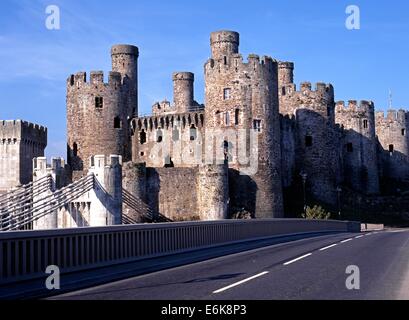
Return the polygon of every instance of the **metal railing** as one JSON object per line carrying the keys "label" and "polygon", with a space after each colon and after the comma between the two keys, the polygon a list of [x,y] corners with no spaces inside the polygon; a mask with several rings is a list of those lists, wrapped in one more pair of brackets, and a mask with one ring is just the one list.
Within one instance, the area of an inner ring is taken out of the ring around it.
{"label": "metal railing", "polygon": [[94,188],[94,175],[89,175],[69,185],[54,192],[51,192],[51,177],[49,176],[33,183],[25,192],[20,192],[25,196],[15,196],[14,192],[11,195],[11,201],[6,201],[0,204],[0,231],[7,231],[20,230],[40,219],[67,205],[71,202],[77,199]]}
{"label": "metal railing", "polygon": [[48,265],[55,265],[59,267],[62,273],[87,270],[99,267],[108,266],[150,258],[228,244],[289,234],[319,232],[360,232],[360,223],[356,223],[336,221],[318,221],[273,219],[271,220],[232,220],[209,222],[196,222],[153,224],[88,228],[64,229],[40,231],[0,232],[0,285],[27,279],[46,278],[45,271]]}

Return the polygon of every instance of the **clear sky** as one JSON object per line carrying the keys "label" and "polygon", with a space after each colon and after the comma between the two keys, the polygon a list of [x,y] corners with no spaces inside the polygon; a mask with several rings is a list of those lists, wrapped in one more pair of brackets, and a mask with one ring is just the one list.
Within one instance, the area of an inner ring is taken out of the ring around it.
{"label": "clear sky", "polygon": [[[209,32],[224,29],[239,31],[241,35],[241,51],[246,58],[249,53],[270,55],[276,59],[294,61],[296,65],[296,83],[304,81],[333,83],[337,100],[373,100],[379,110],[387,109],[389,88],[393,93],[393,103],[396,108],[406,108],[409,104],[408,76],[409,72],[409,3],[405,0],[374,1],[310,0],[254,0],[250,1],[232,0],[115,0],[0,0],[0,119],[22,119],[45,125],[49,128],[48,156],[65,156],[66,113],[65,104],[66,78],[77,71],[110,70],[110,46],[117,43],[135,44],[140,48],[139,71],[139,112],[145,114],[150,112],[151,106],[155,101],[172,98],[172,86],[171,75],[173,71],[193,71],[196,77],[195,88],[196,101],[203,103],[203,64],[210,54],[209,43]],[[346,8],[350,4],[358,5],[361,11],[361,29],[352,31],[345,28]],[[50,31],[45,26],[46,14],[45,10],[48,5],[58,5],[61,13],[61,30]]]}

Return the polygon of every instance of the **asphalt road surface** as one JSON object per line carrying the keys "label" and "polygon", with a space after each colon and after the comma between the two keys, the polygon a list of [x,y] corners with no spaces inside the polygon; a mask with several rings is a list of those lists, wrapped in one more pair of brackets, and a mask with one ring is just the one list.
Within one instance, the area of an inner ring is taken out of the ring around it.
{"label": "asphalt road surface", "polygon": [[[152,300],[272,300],[299,299],[305,300],[326,299],[381,299],[385,300],[398,299],[409,299],[409,230],[388,230],[357,234],[346,234],[328,235],[279,244],[170,269],[54,297],[49,299],[66,299],[83,300],[90,299],[119,300],[123,299]],[[346,283],[351,283],[351,274],[356,279],[353,284],[359,284],[360,289],[349,290]],[[353,265],[353,274],[346,272]]]}

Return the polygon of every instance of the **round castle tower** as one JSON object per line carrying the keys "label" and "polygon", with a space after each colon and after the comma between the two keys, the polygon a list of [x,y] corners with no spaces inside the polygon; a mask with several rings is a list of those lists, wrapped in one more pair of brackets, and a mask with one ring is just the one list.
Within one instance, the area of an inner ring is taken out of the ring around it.
{"label": "round castle tower", "polygon": [[279,70],[278,68],[279,76],[279,93],[282,88],[289,84],[292,84],[294,81],[294,63],[292,62],[279,62]]}
{"label": "round castle tower", "polygon": [[344,101],[337,102],[335,110],[335,122],[342,127],[342,137],[341,144],[343,159],[343,166],[344,176],[346,180],[345,183],[355,190],[369,194],[375,194],[379,193],[378,159],[377,150],[377,145],[375,129],[375,107],[373,101],[362,101],[358,104],[356,100],[350,100],[347,106]]}
{"label": "round castle tower", "polygon": [[211,46],[212,59],[218,61],[222,60],[227,59],[231,56],[239,53],[239,33],[232,31],[219,31],[215,32],[212,32],[210,40]]}
{"label": "round castle tower", "polygon": [[110,72],[108,82],[104,82],[104,74],[100,71],[92,71],[88,82],[86,72],[80,72],[67,78],[67,125],[68,133],[67,158],[75,180],[85,175],[89,167],[88,159],[95,155],[106,155],[117,154],[122,156],[125,162],[131,160],[131,149],[129,123],[133,116],[137,111],[137,66],[138,48],[133,46],[120,45],[112,47],[112,66],[114,71]]}
{"label": "round castle tower", "polygon": [[190,72],[175,72],[172,77],[173,81],[173,90],[174,102],[175,108],[177,113],[181,113],[188,112],[194,105],[194,74]]}
{"label": "round castle tower", "polygon": [[[231,206],[246,210],[259,218],[282,217],[283,213],[281,178],[280,171],[281,162],[280,139],[280,129],[278,107],[278,95],[277,62],[269,57],[260,57],[256,55],[250,55],[247,62],[243,62],[242,56],[238,54],[239,34],[231,31],[212,32],[210,41],[212,56],[205,65],[205,97],[206,141],[213,135],[216,140],[216,154],[220,154],[219,149],[224,147],[229,158]],[[251,159],[242,159],[249,154]],[[216,156],[218,161],[224,160]],[[251,132],[256,139],[251,138]]]}
{"label": "round castle tower", "polygon": [[200,220],[223,220],[228,218],[228,201],[229,195],[228,172],[227,164],[223,164],[221,165],[203,165],[199,166],[198,180],[197,185],[198,191],[198,203],[197,207],[199,211]]}
{"label": "round castle tower", "polygon": [[111,50],[112,67],[112,71],[121,73],[123,79],[123,83],[129,85],[129,107],[126,113],[131,116],[138,116],[138,63],[139,51],[138,47],[130,45],[114,45]]}

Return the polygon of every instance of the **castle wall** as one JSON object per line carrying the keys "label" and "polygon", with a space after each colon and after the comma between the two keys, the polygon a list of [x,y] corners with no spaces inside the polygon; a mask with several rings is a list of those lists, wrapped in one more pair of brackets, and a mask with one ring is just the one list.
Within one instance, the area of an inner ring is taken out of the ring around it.
{"label": "castle wall", "polygon": [[282,159],[281,163],[282,173],[281,172],[282,177],[283,187],[286,188],[290,187],[293,184],[296,173],[296,133],[295,116],[281,116],[280,122],[281,132],[281,155]]}
{"label": "castle wall", "polygon": [[134,149],[139,151],[133,155],[133,161],[139,163],[145,163],[149,167],[168,167],[172,166],[179,167],[190,167],[198,165],[202,159],[204,116],[203,112],[190,112],[171,115],[158,115],[136,119],[135,118],[133,126],[137,129],[133,136]]}
{"label": "castle wall", "polygon": [[408,136],[409,124],[409,112],[402,110],[388,110],[386,117],[383,112],[376,112],[376,133],[383,150],[380,151],[382,159],[383,173],[384,177],[409,181],[409,140]]}
{"label": "castle wall", "polygon": [[0,121],[0,193],[3,193],[19,185],[27,184],[32,181],[32,176],[33,172],[32,163],[33,158],[44,156],[44,151],[47,144],[47,128],[19,120],[13,120],[11,121]]}
{"label": "castle wall", "polygon": [[147,168],[147,201],[150,207],[161,214],[174,221],[200,220],[199,211],[197,205],[197,185],[198,167],[193,168]]}
{"label": "castle wall", "polygon": [[373,102],[363,101],[359,104],[355,101],[349,101],[348,105],[341,101],[336,104],[335,116],[336,123],[340,125],[342,129],[342,142],[340,147],[343,155],[343,176],[345,184],[353,189],[368,194],[375,194],[379,193],[379,172],[377,148],[377,143],[375,131],[375,108]]}
{"label": "castle wall", "polygon": [[[284,147],[285,158],[290,159],[294,154],[295,160],[295,171],[292,175],[298,179],[301,179],[300,174],[303,173],[307,174],[307,188],[315,198],[329,204],[337,204],[337,198],[336,188],[341,183],[341,155],[339,150],[340,138],[339,132],[335,129],[335,112],[334,91],[332,85],[328,85],[323,83],[317,83],[314,91],[311,84],[307,82],[302,84],[298,92],[295,85],[291,83],[283,86],[279,91],[280,99],[280,113],[284,116],[294,117],[295,125],[295,153],[293,153],[291,145],[288,151]],[[287,132],[287,143],[291,143],[291,133]],[[287,180],[290,176],[288,170],[287,172]]]}
{"label": "castle wall", "polygon": [[[249,175],[255,184],[256,200],[255,208],[244,208],[259,217],[281,217],[283,213],[282,201],[280,133],[278,106],[278,77],[277,62],[268,57],[260,57],[256,55],[250,55],[246,64],[238,53],[239,38],[237,33],[226,31],[212,33],[211,38],[212,57],[205,65],[205,92],[206,100],[205,104],[206,132],[207,138],[213,131],[222,128],[226,133],[226,144],[233,153],[229,157],[229,168],[241,171],[248,169],[248,164],[240,163],[240,158],[238,153],[240,146],[238,137],[239,131],[244,131],[249,136],[249,130],[255,128],[257,132],[257,145],[251,146],[253,150],[246,153],[254,153],[254,148],[258,149],[257,169]],[[244,141],[244,150],[249,144],[249,137]],[[223,159],[215,159],[219,164]],[[216,148],[224,148],[217,144]],[[243,200],[243,206],[248,201]]]}

